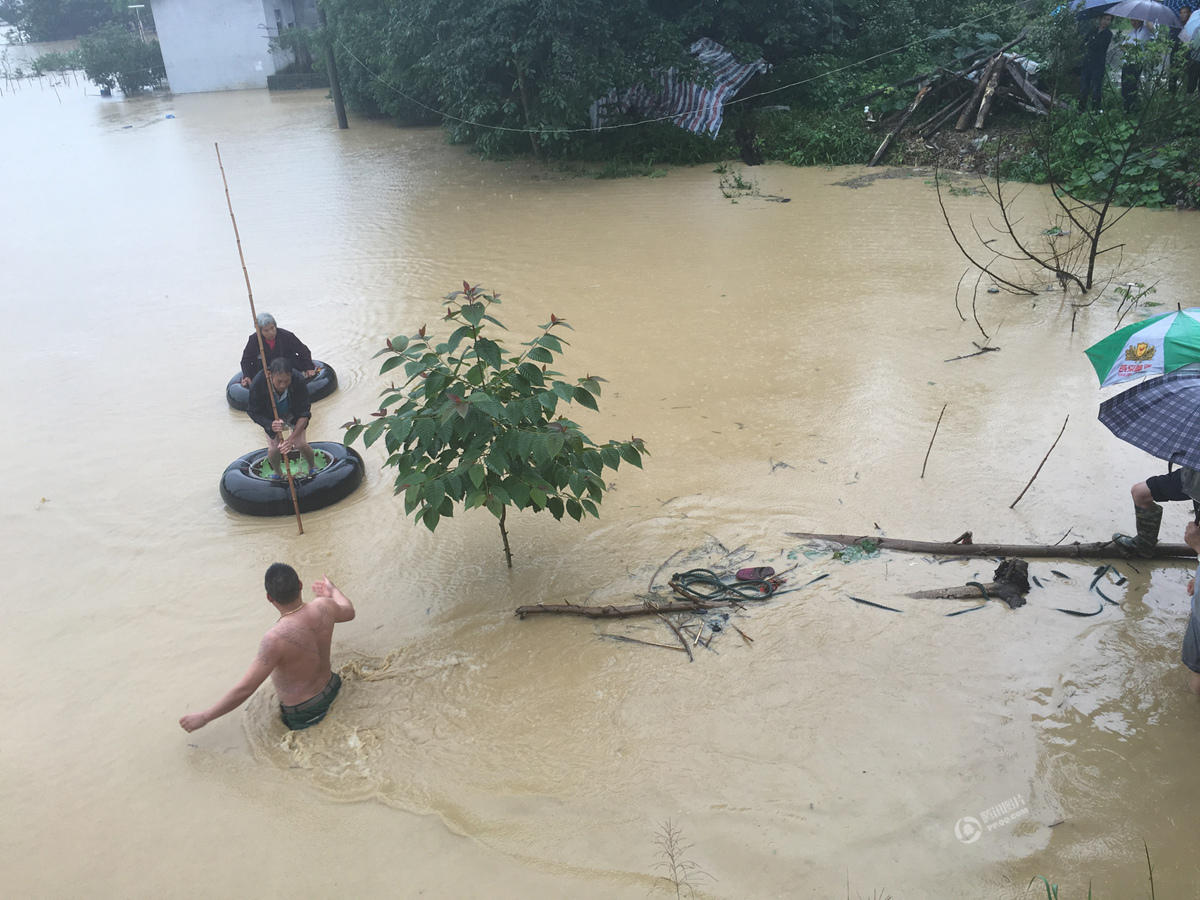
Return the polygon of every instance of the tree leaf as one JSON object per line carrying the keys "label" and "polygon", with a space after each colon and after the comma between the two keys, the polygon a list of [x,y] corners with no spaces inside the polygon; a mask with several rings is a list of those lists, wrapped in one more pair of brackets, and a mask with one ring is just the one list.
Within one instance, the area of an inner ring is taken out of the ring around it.
{"label": "tree leaf", "polygon": [[528,485],[523,482],[514,479],[507,486],[509,496],[512,502],[518,509],[522,509],[528,506],[530,501],[530,489]]}
{"label": "tree leaf", "polygon": [[576,521],[580,521],[583,514],[583,509],[581,505],[577,500],[568,498],[565,504],[565,511]]}
{"label": "tree leaf", "polygon": [[629,443],[619,444],[619,452],[621,457],[632,464],[640,468],[642,467],[641,457],[637,450]]}
{"label": "tree leaf", "polygon": [[468,470],[468,476],[475,487],[479,489],[484,482],[486,476],[486,472],[484,466],[479,464],[474,464]]}
{"label": "tree leaf", "polygon": [[504,415],[504,407],[492,396],[484,391],[474,391],[466,398],[468,403],[494,419],[502,418]]}
{"label": "tree leaf", "polygon": [[564,512],[564,504],[562,500],[556,497],[548,497],[546,503],[546,507],[552,514],[557,521],[562,519]]}
{"label": "tree leaf", "polygon": [[527,431],[520,431],[516,440],[516,446],[518,457],[523,460],[529,458],[531,454],[533,446],[534,435]]}
{"label": "tree leaf", "polygon": [[599,379],[589,376],[587,378],[579,379],[579,385],[593,395],[599,397],[601,393]]}
{"label": "tree leaf", "polygon": [[533,458],[535,462],[539,467],[547,465],[550,461],[553,455],[549,452],[548,435],[540,433],[534,433],[530,435],[530,447]]}
{"label": "tree leaf", "polygon": [[582,387],[578,387],[573,390],[573,399],[581,405],[592,410],[599,410],[593,395]]}
{"label": "tree leaf", "polygon": [[398,355],[385,360],[381,365],[379,374],[385,374],[406,362],[406,356]]}
{"label": "tree leaf", "polygon": [[388,424],[386,419],[380,419],[371,423],[366,429],[364,439],[364,445],[369,448],[379,437],[383,430]]}
{"label": "tree leaf", "polygon": [[477,329],[485,313],[483,304],[478,302],[468,304],[463,306],[460,311],[465,321]]}
{"label": "tree leaf", "polygon": [[446,353],[453,354],[464,339],[472,335],[473,331],[472,327],[465,325],[456,329],[449,338],[446,345]]}
{"label": "tree leaf", "polygon": [[429,506],[436,507],[440,505],[445,493],[441,479],[435,479],[423,486],[421,494],[422,498]]}
{"label": "tree leaf", "polygon": [[486,338],[479,338],[475,344],[475,351],[478,357],[485,363],[495,369],[500,369],[502,366],[501,357],[502,353],[501,348],[497,343]]}

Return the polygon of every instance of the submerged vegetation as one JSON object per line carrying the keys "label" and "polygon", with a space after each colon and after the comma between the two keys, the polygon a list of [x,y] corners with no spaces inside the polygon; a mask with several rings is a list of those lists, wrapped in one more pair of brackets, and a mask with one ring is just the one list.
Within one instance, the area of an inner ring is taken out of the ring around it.
{"label": "submerged vegetation", "polygon": [[165,71],[158,41],[142,41],[139,35],[118,24],[111,23],[95,30],[80,40],[79,55],[81,65],[88,78],[101,87],[110,90],[117,86],[126,96],[155,85],[162,80]]}

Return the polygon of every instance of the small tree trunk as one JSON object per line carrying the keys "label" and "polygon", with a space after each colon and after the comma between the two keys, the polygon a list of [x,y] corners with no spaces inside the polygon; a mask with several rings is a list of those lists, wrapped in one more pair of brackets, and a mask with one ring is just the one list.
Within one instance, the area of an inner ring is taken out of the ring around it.
{"label": "small tree trunk", "polygon": [[535,158],[541,162],[542,154],[539,142],[533,128],[530,112],[529,96],[522,67],[518,61],[514,60],[514,66],[516,70],[520,98],[532,148]]}
{"label": "small tree trunk", "polygon": [[502,512],[499,521],[499,527],[502,535],[503,547],[506,559],[507,567],[512,569],[512,557],[507,533],[505,525],[506,521],[507,505],[502,507]]}

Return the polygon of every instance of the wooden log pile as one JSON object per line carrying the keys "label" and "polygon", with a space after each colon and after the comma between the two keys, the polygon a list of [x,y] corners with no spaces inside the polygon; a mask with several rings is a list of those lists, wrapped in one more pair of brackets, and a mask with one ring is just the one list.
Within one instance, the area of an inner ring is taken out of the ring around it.
{"label": "wooden log pile", "polygon": [[[983,130],[989,115],[998,102],[1005,102],[1039,115],[1046,115],[1051,108],[1065,106],[1035,85],[1023,67],[1018,56],[1010,51],[1026,36],[1024,31],[997,51],[979,51],[964,58],[957,70],[942,67],[893,86],[897,89],[916,85],[916,93],[912,101],[888,126],[888,132],[867,165],[874,166],[880,163],[897,138],[906,130],[926,141],[952,121],[956,131]],[[934,108],[934,112],[912,124],[918,109],[927,111]],[[887,91],[885,87],[862,98],[866,102]]]}

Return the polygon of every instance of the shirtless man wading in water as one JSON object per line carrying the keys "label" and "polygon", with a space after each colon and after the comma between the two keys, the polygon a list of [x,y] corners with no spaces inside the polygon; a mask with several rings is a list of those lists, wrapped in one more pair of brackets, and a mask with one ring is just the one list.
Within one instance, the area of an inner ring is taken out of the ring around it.
{"label": "shirtless man wading in water", "polygon": [[314,602],[302,603],[300,580],[295,570],[286,564],[276,563],[267,568],[265,579],[267,599],[279,613],[279,619],[263,637],[254,662],[239,682],[214,705],[203,712],[187,714],[178,721],[188,733],[235,709],[248,699],[270,674],[280,701],[282,720],[289,729],[298,730],[314,725],[324,718],[341,686],[340,676],[330,670],[330,648],[334,625],[354,619],[355,611],[350,600],[326,577],[313,585]]}

